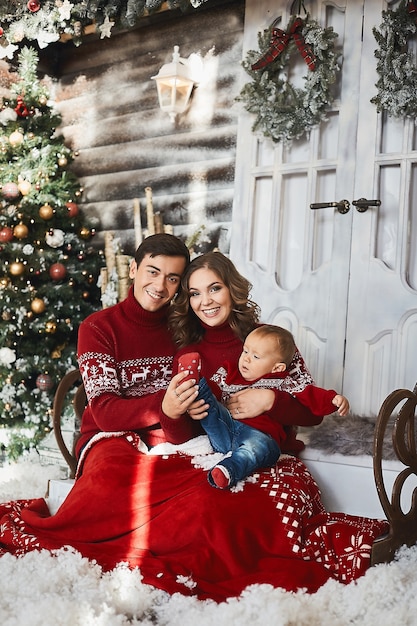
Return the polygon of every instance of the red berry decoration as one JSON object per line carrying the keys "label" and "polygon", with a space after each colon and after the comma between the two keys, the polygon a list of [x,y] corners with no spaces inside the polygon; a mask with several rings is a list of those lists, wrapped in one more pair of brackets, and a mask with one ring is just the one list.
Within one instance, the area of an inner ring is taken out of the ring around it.
{"label": "red berry decoration", "polygon": [[66,266],[61,263],[54,263],[54,264],[50,266],[49,273],[50,277],[55,281],[59,281],[64,279],[67,273]]}
{"label": "red berry decoration", "polygon": [[73,202],[68,202],[67,201],[66,206],[68,210],[68,214],[70,218],[77,216],[79,212],[79,208],[77,204]]}
{"label": "red berry decoration", "polygon": [[5,226],[0,231],[0,242],[5,243],[9,242],[13,239],[14,233],[13,229],[11,227]]}
{"label": "red berry decoration", "polygon": [[29,0],[27,4],[27,6],[28,10],[32,12],[36,12],[40,9],[41,5],[39,1],[37,0]]}
{"label": "red berry decoration", "polygon": [[4,32],[3,28],[0,26],[0,37],[3,36]]}
{"label": "red berry decoration", "polygon": [[53,382],[51,377],[49,374],[43,373],[44,374],[39,374],[36,380],[36,387],[42,391],[47,391],[51,390],[53,386]]}

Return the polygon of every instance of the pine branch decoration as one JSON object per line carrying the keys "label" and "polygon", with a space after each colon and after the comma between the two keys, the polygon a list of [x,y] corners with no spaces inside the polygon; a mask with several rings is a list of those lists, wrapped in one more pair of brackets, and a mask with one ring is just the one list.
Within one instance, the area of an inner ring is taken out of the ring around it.
{"label": "pine branch decoration", "polygon": [[27,0],[1,0],[0,5],[0,58],[7,56],[10,60],[22,41],[37,41],[39,47],[43,48],[60,39],[63,35],[72,37],[75,44],[79,45],[87,27],[95,27],[97,31],[101,32],[100,28],[106,20],[110,20],[115,28],[129,29],[135,27],[139,21],[144,15],[154,13],[163,9],[179,9],[185,12],[191,8],[197,9],[209,0],[74,0],[66,3],[53,0],[46,0],[36,3],[37,8],[30,9]]}
{"label": "pine branch decoration", "polygon": [[415,118],[417,114],[417,69],[413,55],[408,45],[409,41],[417,34],[417,7],[411,2],[407,3],[403,0],[396,10],[382,11],[383,20],[379,29],[374,27],[373,31],[378,47],[375,51],[375,56],[378,60],[377,65],[378,80],[376,84],[378,94],[371,99],[371,103],[375,104],[378,112],[386,111],[388,115],[397,118],[408,117]]}

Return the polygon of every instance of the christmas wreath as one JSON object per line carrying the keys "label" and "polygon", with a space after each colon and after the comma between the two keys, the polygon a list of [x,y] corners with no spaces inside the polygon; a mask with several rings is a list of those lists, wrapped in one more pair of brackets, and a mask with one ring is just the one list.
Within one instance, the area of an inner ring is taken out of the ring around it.
{"label": "christmas wreath", "polygon": [[374,28],[373,33],[379,47],[375,52],[375,56],[378,60],[377,65],[377,71],[379,78],[376,84],[378,91],[377,95],[371,99],[371,103],[376,104],[378,112],[385,111],[392,117],[415,117],[417,113],[417,69],[412,52],[408,48],[408,41],[417,34],[417,4],[403,0],[395,10],[382,11],[383,20],[380,26],[380,30]]}
{"label": "christmas wreath", "polygon": [[[286,31],[276,28],[276,21],[265,31],[258,33],[258,43],[260,51],[249,51],[242,65],[253,81],[243,87],[236,100],[244,102],[245,109],[256,116],[252,130],[261,132],[275,142],[297,139],[309,131],[325,118],[325,114],[334,99],[331,89],[339,69],[338,56],[334,43],[337,36],[332,27],[322,28],[315,20],[293,16]],[[288,78],[288,67],[291,56],[298,48],[308,68],[303,89],[293,86]]]}

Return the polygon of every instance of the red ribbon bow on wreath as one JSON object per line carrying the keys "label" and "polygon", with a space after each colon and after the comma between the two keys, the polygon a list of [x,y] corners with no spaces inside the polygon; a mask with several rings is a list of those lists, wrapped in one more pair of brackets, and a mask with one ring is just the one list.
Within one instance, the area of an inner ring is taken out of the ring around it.
{"label": "red ribbon bow on wreath", "polygon": [[303,36],[301,32],[304,23],[301,18],[296,18],[289,26],[287,31],[273,27],[270,42],[270,47],[258,61],[251,66],[251,70],[257,70],[265,67],[276,59],[288,45],[292,38],[296,45],[307,65],[310,71],[314,71],[316,64],[316,59],[310,47],[306,44]]}

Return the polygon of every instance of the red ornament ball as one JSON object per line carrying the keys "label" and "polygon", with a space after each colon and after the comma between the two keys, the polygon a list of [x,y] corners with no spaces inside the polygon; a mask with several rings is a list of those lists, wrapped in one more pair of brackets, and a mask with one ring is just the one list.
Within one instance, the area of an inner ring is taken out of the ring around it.
{"label": "red ornament ball", "polygon": [[4,32],[4,30],[0,25],[0,37],[3,36]]}
{"label": "red ornament ball", "polygon": [[40,9],[41,5],[39,1],[37,0],[29,0],[27,3],[27,7],[29,11],[33,12],[37,12]]}
{"label": "red ornament ball", "polygon": [[10,183],[5,183],[2,187],[2,194],[4,198],[9,199],[15,199],[19,197],[20,193],[19,189],[16,183],[12,182],[8,182]]}
{"label": "red ornament ball", "polygon": [[61,263],[54,263],[54,264],[50,266],[49,271],[50,277],[55,281],[59,281],[64,279],[67,273],[66,266]]}
{"label": "red ornament ball", "polygon": [[12,240],[14,235],[14,232],[12,228],[7,226],[4,226],[0,231],[0,242],[5,243],[6,243]]}
{"label": "red ornament ball", "polygon": [[39,374],[36,380],[36,387],[42,391],[47,391],[51,390],[53,386],[53,382],[51,377],[49,374],[43,373],[44,374]]}
{"label": "red ornament ball", "polygon": [[79,208],[77,204],[73,202],[68,202],[67,201],[66,206],[68,210],[68,214],[70,218],[77,216],[79,212]]}

